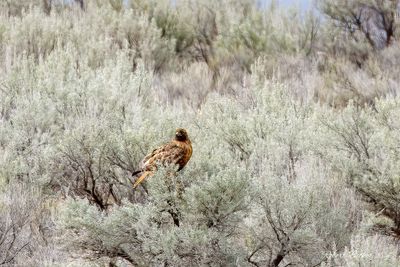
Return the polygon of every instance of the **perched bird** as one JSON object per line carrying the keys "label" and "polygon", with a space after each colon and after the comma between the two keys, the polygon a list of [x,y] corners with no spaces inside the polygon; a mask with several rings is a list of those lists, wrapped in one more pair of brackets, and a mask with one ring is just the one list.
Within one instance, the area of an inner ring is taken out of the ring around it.
{"label": "perched bird", "polygon": [[192,146],[186,130],[182,128],[177,128],[174,139],[168,143],[163,145],[158,148],[154,150],[143,159],[138,170],[132,173],[132,176],[139,174],[141,175],[136,181],[133,186],[135,188],[147,177],[153,174],[156,169],[157,171],[157,165],[165,165],[175,164],[179,166],[178,171],[182,169],[187,163],[190,159],[192,154]]}

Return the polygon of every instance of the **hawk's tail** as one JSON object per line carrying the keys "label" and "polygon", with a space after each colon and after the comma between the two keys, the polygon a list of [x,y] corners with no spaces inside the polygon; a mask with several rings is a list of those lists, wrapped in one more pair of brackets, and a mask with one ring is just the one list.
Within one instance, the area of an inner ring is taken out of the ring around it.
{"label": "hawk's tail", "polygon": [[136,188],[145,178],[151,174],[151,172],[149,171],[145,171],[135,182],[133,186],[133,188]]}

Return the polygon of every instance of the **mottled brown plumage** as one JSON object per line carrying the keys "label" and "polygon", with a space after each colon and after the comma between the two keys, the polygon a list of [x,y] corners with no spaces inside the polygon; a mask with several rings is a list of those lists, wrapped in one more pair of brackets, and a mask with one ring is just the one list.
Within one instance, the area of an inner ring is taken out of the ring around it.
{"label": "mottled brown plumage", "polygon": [[147,176],[152,175],[157,168],[157,165],[161,165],[166,166],[166,165],[175,164],[179,166],[178,171],[182,169],[187,163],[190,159],[192,154],[192,146],[186,130],[178,127],[175,134],[175,138],[170,142],[154,150],[149,154],[142,160],[139,169],[131,175],[135,175],[140,173],[140,177],[136,181],[133,186],[135,189]]}

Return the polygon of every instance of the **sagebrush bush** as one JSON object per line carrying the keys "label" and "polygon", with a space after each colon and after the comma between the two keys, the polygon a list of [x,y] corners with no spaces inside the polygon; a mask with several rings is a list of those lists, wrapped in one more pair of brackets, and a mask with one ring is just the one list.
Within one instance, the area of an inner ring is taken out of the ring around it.
{"label": "sagebrush bush", "polygon": [[[400,263],[398,257],[398,246],[391,240],[387,238],[379,236],[371,236],[357,235],[352,238],[350,247],[345,249],[345,250],[342,254],[335,253],[330,256],[327,264],[323,264],[322,266],[344,266],[348,267],[355,266],[398,266]],[[380,248],[386,248],[384,251]]]}

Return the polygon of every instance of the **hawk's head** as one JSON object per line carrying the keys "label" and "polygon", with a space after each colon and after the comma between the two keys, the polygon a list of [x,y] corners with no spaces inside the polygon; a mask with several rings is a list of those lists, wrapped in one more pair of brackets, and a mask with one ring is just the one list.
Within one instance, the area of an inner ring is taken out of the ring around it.
{"label": "hawk's head", "polygon": [[188,134],[186,130],[182,128],[178,128],[177,130],[176,128],[175,138],[176,140],[181,141],[185,141],[189,139]]}

